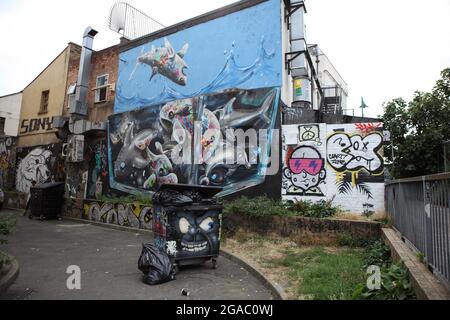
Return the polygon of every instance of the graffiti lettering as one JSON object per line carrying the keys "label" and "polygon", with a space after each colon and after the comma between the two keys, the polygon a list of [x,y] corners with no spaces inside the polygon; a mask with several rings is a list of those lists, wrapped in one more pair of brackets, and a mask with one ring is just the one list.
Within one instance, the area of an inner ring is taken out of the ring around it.
{"label": "graffiti lettering", "polygon": [[383,171],[383,159],[379,151],[381,150],[383,143],[383,136],[375,131],[365,137],[358,135],[351,136],[345,133],[336,133],[328,138],[327,147],[327,156],[328,164],[334,169],[339,172],[346,172],[344,171],[356,172],[364,169],[373,174],[381,174]]}
{"label": "graffiti lettering", "polygon": [[86,202],[84,205],[84,213],[83,217],[91,221],[100,222],[110,224],[116,224],[122,226],[151,230],[152,228],[152,208],[148,206],[142,206],[139,204],[130,203],[126,204],[118,204],[116,205],[108,203],[90,202]]}
{"label": "graffiti lettering", "polygon": [[4,188],[14,183],[10,180],[14,177],[14,161],[15,155],[13,143],[15,146],[15,140],[11,137],[6,137],[4,138],[0,138],[0,188]]}
{"label": "graffiti lettering", "polygon": [[22,120],[20,133],[23,134],[39,131],[49,131],[53,129],[52,125],[53,123],[53,116],[52,118],[48,117],[44,118],[30,119],[26,119]]}

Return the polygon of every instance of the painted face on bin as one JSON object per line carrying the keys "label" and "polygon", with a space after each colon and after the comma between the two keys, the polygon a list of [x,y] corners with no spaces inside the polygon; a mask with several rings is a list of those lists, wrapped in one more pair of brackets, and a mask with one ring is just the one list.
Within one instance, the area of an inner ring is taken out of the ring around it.
{"label": "painted face on bin", "polygon": [[179,250],[176,257],[196,255],[195,256],[209,255],[218,250],[218,230],[220,226],[217,213],[215,212],[208,212],[202,216],[196,216],[195,214],[183,213],[178,213],[178,220],[175,224],[177,234],[181,240]]}

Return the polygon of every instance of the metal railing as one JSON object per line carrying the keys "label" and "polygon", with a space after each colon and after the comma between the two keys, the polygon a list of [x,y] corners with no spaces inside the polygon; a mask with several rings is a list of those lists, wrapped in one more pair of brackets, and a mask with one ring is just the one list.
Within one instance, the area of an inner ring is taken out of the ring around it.
{"label": "metal railing", "polygon": [[397,180],[386,183],[385,195],[386,205],[386,210],[394,226],[408,242],[424,255],[426,263],[432,268],[433,272],[446,282],[446,286],[450,286],[450,173]]}

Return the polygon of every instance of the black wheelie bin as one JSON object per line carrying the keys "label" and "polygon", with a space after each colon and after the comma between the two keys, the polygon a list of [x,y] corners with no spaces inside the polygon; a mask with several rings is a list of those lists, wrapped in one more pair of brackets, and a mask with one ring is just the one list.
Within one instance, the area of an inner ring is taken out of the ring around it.
{"label": "black wheelie bin", "polygon": [[174,185],[165,184],[153,196],[153,221],[154,243],[156,247],[165,252],[171,257],[177,272],[179,266],[202,264],[210,260],[213,268],[216,268],[220,247],[223,205],[214,196],[223,189],[219,187],[214,187],[178,184]]}
{"label": "black wheelie bin", "polygon": [[30,213],[29,218],[37,217],[41,220],[50,219],[57,219],[60,213],[64,199],[64,183],[58,183],[48,183],[40,184],[30,188]]}

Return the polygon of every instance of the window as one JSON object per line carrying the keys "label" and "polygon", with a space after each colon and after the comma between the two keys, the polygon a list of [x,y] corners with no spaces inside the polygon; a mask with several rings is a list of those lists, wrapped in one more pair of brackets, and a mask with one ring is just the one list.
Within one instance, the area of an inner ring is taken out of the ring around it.
{"label": "window", "polygon": [[44,91],[43,91],[41,95],[41,101],[39,113],[47,113],[48,111],[49,95],[50,91],[48,90]]}
{"label": "window", "polygon": [[75,94],[71,94],[69,95],[68,96],[68,103],[67,108],[70,109],[70,108],[75,102],[76,95]]}
{"label": "window", "polygon": [[74,83],[69,86],[67,93],[68,97],[68,101],[67,108],[70,109],[71,105],[74,104],[75,99],[76,95],[76,89],[77,83]]}
{"label": "window", "polygon": [[5,124],[5,119],[4,117],[0,117],[0,134],[4,135],[2,134],[4,134]]}
{"label": "window", "polygon": [[95,94],[95,103],[102,102],[106,101],[107,95],[108,84],[108,80],[109,76],[106,74],[107,75],[102,75],[97,77],[96,83]]}

